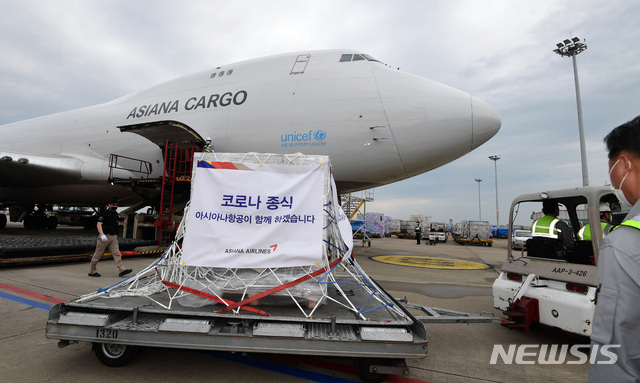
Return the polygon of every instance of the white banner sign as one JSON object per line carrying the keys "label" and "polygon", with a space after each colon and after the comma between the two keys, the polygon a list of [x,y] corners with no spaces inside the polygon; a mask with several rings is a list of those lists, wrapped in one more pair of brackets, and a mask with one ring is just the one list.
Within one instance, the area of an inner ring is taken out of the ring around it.
{"label": "white banner sign", "polygon": [[318,263],[322,260],[324,170],[321,165],[313,166],[297,166],[245,164],[226,162],[199,161],[192,187],[188,224],[183,243],[183,260],[187,265],[213,267],[240,268],[256,268],[306,266]]}

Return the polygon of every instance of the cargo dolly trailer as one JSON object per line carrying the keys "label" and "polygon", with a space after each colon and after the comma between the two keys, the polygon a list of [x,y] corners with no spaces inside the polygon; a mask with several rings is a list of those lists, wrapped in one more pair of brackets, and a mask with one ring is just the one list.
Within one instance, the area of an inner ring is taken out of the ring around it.
{"label": "cargo dolly trailer", "polygon": [[[68,302],[55,305],[50,311],[45,336],[58,340],[61,347],[80,341],[92,342],[99,359],[106,365],[119,366],[128,362],[138,347],[163,347],[223,351],[348,357],[355,359],[356,372],[364,382],[382,381],[387,374],[408,374],[405,358],[426,358],[428,345],[424,321],[444,322],[446,314],[453,314],[453,322],[491,322],[497,319],[405,304],[427,315],[418,319],[365,273],[352,255],[351,229],[346,216],[339,206],[330,172],[328,158],[322,156],[196,153],[191,201],[188,205],[174,241],[164,254],[145,269],[118,283]],[[234,176],[236,182],[222,191],[216,189],[226,180],[218,179],[210,184],[198,184],[214,176]],[[304,188],[318,175],[319,200],[307,205],[316,194]],[[254,188],[243,189],[255,194],[239,196],[234,186],[251,184],[254,178],[259,179]],[[278,186],[287,182],[286,198],[278,199]],[[295,194],[297,177],[303,185],[304,193]],[[294,211],[298,205],[311,206],[308,210],[316,213]],[[301,245],[301,239],[317,229],[317,234]],[[262,192],[265,183],[272,183],[269,192]],[[309,259],[298,261],[305,250]],[[269,207],[260,211],[258,205]],[[244,213],[250,207],[252,215]],[[277,212],[282,207],[286,215]]]}

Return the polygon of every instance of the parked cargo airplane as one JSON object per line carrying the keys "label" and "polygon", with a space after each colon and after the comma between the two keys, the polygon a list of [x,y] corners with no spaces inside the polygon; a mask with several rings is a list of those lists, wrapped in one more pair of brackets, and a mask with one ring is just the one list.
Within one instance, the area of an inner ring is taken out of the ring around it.
{"label": "parked cargo airplane", "polygon": [[[320,154],[330,155],[339,192],[355,191],[399,181],[434,169],[466,154],[493,137],[501,127],[501,118],[491,106],[466,93],[427,79],[392,69],[370,56],[353,50],[325,50],[284,54],[235,63],[181,78],[99,105],[0,126],[0,209],[10,208],[11,221],[20,221],[31,212],[36,204],[41,208],[55,204],[89,206],[101,205],[110,197],[119,197],[125,206],[140,202],[141,197],[128,189],[108,184],[110,154],[145,160],[152,164],[150,177],[161,177],[163,170],[162,148],[167,140],[187,145],[203,145],[206,138],[210,136],[215,152],[258,152]],[[121,168],[113,175],[120,178],[138,177]],[[0,229],[6,225],[6,218],[0,213]]]}

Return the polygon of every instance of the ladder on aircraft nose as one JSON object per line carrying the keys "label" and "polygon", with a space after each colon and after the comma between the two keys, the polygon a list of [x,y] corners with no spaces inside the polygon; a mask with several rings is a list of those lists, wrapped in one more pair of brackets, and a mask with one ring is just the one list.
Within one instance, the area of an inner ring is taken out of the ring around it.
{"label": "ladder on aircraft nose", "polygon": [[199,149],[196,147],[180,147],[178,144],[167,141],[165,145],[164,160],[164,170],[162,179],[161,196],[159,207],[158,221],[154,225],[158,227],[158,246],[167,246],[171,244],[172,236],[174,230],[173,217],[175,205],[176,182],[191,181],[193,153]]}

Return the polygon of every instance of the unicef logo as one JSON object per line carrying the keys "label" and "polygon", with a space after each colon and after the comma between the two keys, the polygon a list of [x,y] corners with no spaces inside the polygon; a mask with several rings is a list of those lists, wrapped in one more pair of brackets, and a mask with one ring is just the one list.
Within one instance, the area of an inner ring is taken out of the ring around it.
{"label": "unicef logo", "polygon": [[281,146],[290,148],[293,147],[322,147],[326,145],[325,140],[327,136],[326,132],[322,130],[315,131],[309,130],[310,131],[300,132],[294,131],[288,134],[280,134]]}
{"label": "unicef logo", "polygon": [[314,137],[317,141],[323,141],[326,137],[326,132],[322,130],[319,130],[315,132]]}

